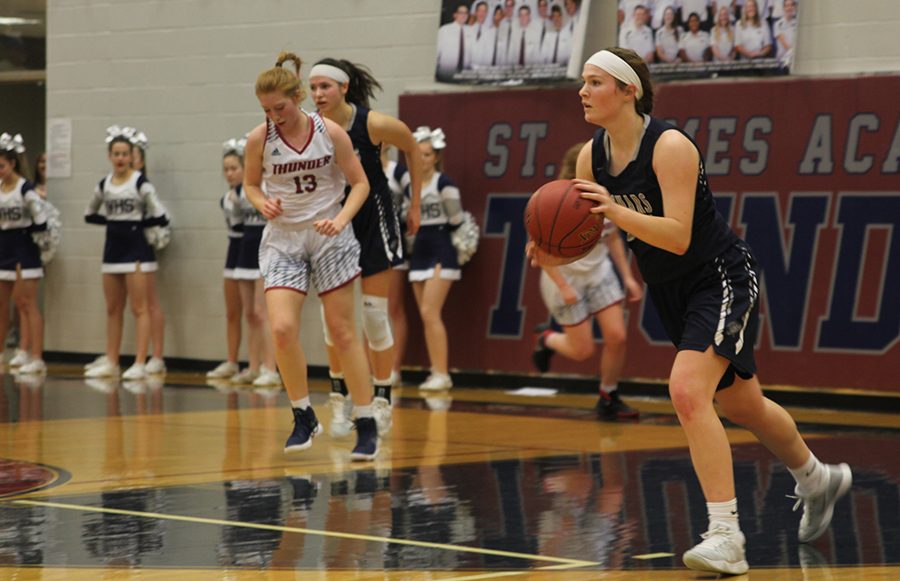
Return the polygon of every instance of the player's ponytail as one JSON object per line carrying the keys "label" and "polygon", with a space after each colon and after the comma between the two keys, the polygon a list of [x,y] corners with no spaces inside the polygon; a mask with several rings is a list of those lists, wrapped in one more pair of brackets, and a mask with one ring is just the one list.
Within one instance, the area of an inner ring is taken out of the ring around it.
{"label": "player's ponytail", "polygon": [[344,99],[349,103],[362,106],[367,108],[370,107],[370,98],[374,97],[375,89],[381,90],[382,86],[374,77],[369,69],[363,65],[355,64],[347,60],[343,59],[324,58],[316,63],[335,67],[346,73],[349,78],[348,82],[348,89]]}
{"label": "player's ponytail", "polygon": [[[300,69],[303,61],[294,53],[282,51],[279,55],[273,68],[268,69],[259,75],[256,82],[255,91],[258,96],[264,94],[278,92],[290,98],[298,97],[299,101],[305,97],[300,80]],[[283,65],[289,60],[293,65],[293,71]]]}

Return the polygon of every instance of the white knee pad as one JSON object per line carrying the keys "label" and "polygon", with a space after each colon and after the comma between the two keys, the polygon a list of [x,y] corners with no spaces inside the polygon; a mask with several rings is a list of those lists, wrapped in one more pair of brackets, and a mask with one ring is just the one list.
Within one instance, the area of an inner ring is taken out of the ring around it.
{"label": "white knee pad", "polygon": [[325,344],[330,347],[334,347],[329,331],[328,326],[326,322],[325,315],[324,305],[320,302],[320,314],[322,323],[323,335]]}
{"label": "white knee pad", "polygon": [[394,344],[388,313],[388,298],[362,294],[362,314],[363,328],[370,348],[374,351],[383,351],[389,349]]}

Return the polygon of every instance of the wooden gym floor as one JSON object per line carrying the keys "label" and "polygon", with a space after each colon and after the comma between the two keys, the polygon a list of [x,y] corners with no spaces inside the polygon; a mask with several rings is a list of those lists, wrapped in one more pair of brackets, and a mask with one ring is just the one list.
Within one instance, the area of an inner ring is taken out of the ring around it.
{"label": "wooden gym floor", "polygon": [[[705,505],[691,466],[685,440],[668,401],[626,398],[643,412],[639,422],[598,422],[591,411],[594,396],[517,397],[497,390],[455,388],[449,393],[424,398],[413,386],[395,390],[394,426],[376,462],[350,463],[351,440],[320,436],[309,451],[287,458],[281,451],[292,421],[284,392],[204,385],[200,374],[170,374],[164,382],[86,382],[76,366],[53,366],[46,380],[3,375],[0,386],[0,579],[33,580],[156,579],[466,580],[507,578],[553,580],[681,580],[714,578],[683,569],[679,556],[698,540],[706,525]],[[788,472],[745,431],[730,427],[742,524],[753,580],[900,579],[900,419],[897,415],[836,410],[790,409],[817,455],[825,461],[849,461],[854,471],[853,491],[837,505],[831,530],[813,544],[801,546],[795,539],[800,512],[792,512],[793,482]],[[325,382],[313,382],[313,404],[326,427],[330,419]]]}

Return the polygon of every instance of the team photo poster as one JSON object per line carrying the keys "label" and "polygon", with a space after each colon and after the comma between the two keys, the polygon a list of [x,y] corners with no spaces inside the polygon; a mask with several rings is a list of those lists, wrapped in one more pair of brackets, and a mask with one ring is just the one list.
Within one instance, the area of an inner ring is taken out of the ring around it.
{"label": "team photo poster", "polygon": [[776,75],[789,73],[793,60],[800,0],[620,0],[618,6],[618,46],[633,49],[647,61],[655,78],[698,78],[731,75]]}
{"label": "team photo poster", "polygon": [[581,72],[583,47],[590,0],[442,0],[441,23],[437,37],[436,80],[449,83],[513,85],[529,83],[543,83],[578,78]]}

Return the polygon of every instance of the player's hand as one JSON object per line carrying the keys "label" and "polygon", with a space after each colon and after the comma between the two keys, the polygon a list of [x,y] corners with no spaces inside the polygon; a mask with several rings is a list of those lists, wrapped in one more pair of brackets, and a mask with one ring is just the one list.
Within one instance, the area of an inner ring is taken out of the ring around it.
{"label": "player's hand", "polygon": [[609,192],[605,187],[589,180],[575,179],[576,186],[582,192],[581,197],[592,201],[596,204],[590,211],[596,214],[600,214],[609,215],[615,211],[617,204],[613,201]]}
{"label": "player's hand", "polygon": [[344,221],[337,217],[336,218],[319,220],[313,223],[314,228],[318,234],[328,236],[335,236],[339,234],[347,224]]}
{"label": "player's hand", "polygon": [[641,300],[643,297],[644,292],[643,285],[638,282],[634,277],[629,277],[624,280],[626,290],[627,300],[630,302],[635,302]]}
{"label": "player's hand", "polygon": [[280,198],[268,198],[267,196],[263,207],[259,212],[268,220],[273,220],[283,213],[282,203]]}
{"label": "player's hand", "polygon": [[532,267],[542,267],[561,266],[576,261],[579,257],[556,257],[542,250],[530,239],[526,245],[526,255],[529,259]]}
{"label": "player's hand", "polygon": [[572,286],[567,284],[560,287],[560,292],[563,299],[566,305],[571,305],[575,304],[579,301],[579,297],[577,293]]}
{"label": "player's hand", "polygon": [[407,215],[407,234],[411,236],[416,234],[420,226],[421,218],[421,211],[419,206],[410,205]]}

